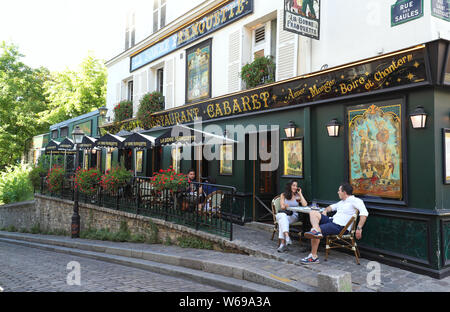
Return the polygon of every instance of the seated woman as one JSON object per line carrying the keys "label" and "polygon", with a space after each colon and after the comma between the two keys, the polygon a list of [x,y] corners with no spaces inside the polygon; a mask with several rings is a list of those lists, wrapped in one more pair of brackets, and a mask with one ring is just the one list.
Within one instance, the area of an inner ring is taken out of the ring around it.
{"label": "seated woman", "polygon": [[297,201],[300,201],[302,206],[307,206],[307,202],[302,194],[301,188],[298,187],[298,183],[295,181],[290,181],[286,186],[285,192],[281,194],[280,199],[280,206],[281,210],[277,213],[276,218],[278,225],[280,245],[277,252],[283,252],[287,249],[287,245],[293,244],[289,236],[289,225],[293,223],[298,221],[298,213],[294,212],[290,215],[287,215],[291,213],[285,208],[290,207],[298,207],[299,205]]}

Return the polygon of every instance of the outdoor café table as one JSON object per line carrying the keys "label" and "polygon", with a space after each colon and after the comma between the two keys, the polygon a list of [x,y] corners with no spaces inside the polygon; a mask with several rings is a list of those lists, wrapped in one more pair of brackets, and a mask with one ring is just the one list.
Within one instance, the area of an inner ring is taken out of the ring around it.
{"label": "outdoor caf\u00e9 table", "polygon": [[[309,215],[311,211],[317,211],[321,213],[326,209],[324,208],[320,208],[312,209],[312,208],[308,206],[304,207],[303,206],[300,206],[296,207],[288,207],[285,209],[304,214],[302,216],[302,232],[310,231],[309,230],[308,226],[309,228],[311,226],[308,215]],[[308,248],[304,248],[300,250],[303,252],[309,250]],[[302,235],[303,238],[303,233]]]}

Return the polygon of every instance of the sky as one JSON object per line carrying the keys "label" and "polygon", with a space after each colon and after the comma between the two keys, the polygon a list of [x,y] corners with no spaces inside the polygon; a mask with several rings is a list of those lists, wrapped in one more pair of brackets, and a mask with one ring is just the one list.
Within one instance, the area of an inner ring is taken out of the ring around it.
{"label": "sky", "polygon": [[127,10],[127,6],[131,6],[133,1],[103,0],[78,0],[74,1],[62,0],[0,0],[0,40],[17,45],[21,54],[26,56],[21,60],[26,64],[34,68],[41,66],[47,67],[50,71],[61,71],[67,68],[76,70],[76,68],[91,50],[95,57],[106,61],[122,52],[124,47],[124,32],[125,14]]}

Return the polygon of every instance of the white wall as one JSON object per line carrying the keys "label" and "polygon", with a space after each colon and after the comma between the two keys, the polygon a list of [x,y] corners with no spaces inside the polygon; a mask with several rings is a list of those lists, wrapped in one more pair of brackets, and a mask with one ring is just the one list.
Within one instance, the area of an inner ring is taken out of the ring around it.
{"label": "white wall", "polygon": [[[135,97],[155,90],[154,69],[159,66],[165,66],[164,81],[167,108],[185,105],[185,51],[195,45],[212,37],[212,97],[217,97],[241,90],[240,70],[243,65],[251,60],[252,54],[249,50],[252,30],[272,18],[277,18],[277,70],[276,77],[277,81],[320,70],[324,63],[331,67],[375,56],[381,53],[387,53],[437,39],[440,37],[450,39],[450,23],[431,16],[430,0],[424,0],[424,16],[420,18],[391,28],[391,6],[396,0],[347,0],[343,1],[329,0],[321,0],[321,18],[320,41],[303,37],[284,31],[282,26],[284,0],[254,0],[254,13],[243,18],[152,63],[133,73],[129,73],[129,57],[132,51],[107,64],[109,77],[108,84],[108,108],[114,107],[117,99],[117,84],[131,76],[135,76]],[[167,0],[167,25],[181,16],[191,14],[198,5],[215,4],[221,1],[189,1]],[[145,38],[150,34],[152,26],[152,1],[148,1],[151,10],[139,11],[136,23],[147,30],[146,36],[142,30],[137,38]],[[135,106],[139,99],[135,98]]]}

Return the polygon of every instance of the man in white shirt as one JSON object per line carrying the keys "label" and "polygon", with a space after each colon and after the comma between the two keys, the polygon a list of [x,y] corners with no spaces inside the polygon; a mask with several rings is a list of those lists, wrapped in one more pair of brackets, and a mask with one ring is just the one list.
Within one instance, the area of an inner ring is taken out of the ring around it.
{"label": "man in white shirt", "polygon": [[[341,201],[335,204],[328,206],[322,213],[315,211],[311,211],[310,216],[310,220],[312,227],[311,231],[305,233],[305,237],[311,239],[311,254],[301,260],[302,264],[308,264],[319,263],[319,259],[317,253],[318,247],[321,239],[328,235],[338,235],[358,209],[359,212],[360,220],[357,227],[356,233],[356,237],[358,240],[362,238],[362,229],[369,215],[363,201],[353,195],[353,187],[348,183],[344,183],[339,187],[338,194]],[[331,218],[327,217],[327,212],[336,211],[336,214]],[[347,231],[351,230],[350,226]]]}

